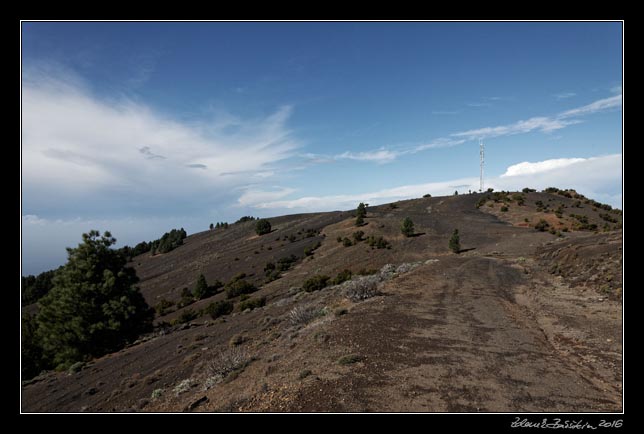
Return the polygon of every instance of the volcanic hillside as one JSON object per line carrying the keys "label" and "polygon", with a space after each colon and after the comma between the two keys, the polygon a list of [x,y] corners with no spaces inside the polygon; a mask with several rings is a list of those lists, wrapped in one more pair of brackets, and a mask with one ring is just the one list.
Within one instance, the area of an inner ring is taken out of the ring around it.
{"label": "volcanic hillside", "polygon": [[[22,385],[23,412],[200,411],[326,411],[349,412],[380,411],[474,412],[497,411],[620,411],[622,407],[622,214],[574,193],[554,189],[549,193],[489,193],[415,199],[368,207],[364,225],[356,228],[354,211],[291,215],[269,219],[273,232],[258,237],[253,220],[191,235],[175,251],[153,256],[146,254],[133,258],[143,295],[151,306],[156,306],[155,331],[119,352],[102,357],[67,372],[46,372]],[[213,296],[194,302],[187,297],[201,273],[217,291]],[[456,254],[447,247],[454,228],[459,230],[461,252]],[[401,234],[401,223],[406,216],[414,222],[413,237]]]}

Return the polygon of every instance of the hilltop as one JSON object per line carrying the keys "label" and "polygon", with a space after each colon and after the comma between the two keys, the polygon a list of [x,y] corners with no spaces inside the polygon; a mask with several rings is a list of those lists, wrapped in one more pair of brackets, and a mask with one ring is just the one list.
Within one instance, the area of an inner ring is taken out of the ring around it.
{"label": "hilltop", "polygon": [[[145,253],[131,259],[140,281],[139,287],[148,304],[156,307],[155,330],[124,349],[65,372],[46,372],[22,385],[22,409],[27,412],[190,411],[468,411],[618,411],[622,409],[622,213],[567,190],[552,189],[547,192],[484,193],[414,199],[368,207],[364,225],[356,228],[354,211],[288,215],[268,219],[273,229],[267,235],[257,236],[253,220],[190,235],[175,249],[155,256]],[[187,295],[202,273],[216,294],[192,303]],[[458,255],[447,248],[454,229],[459,230],[461,251]],[[414,236],[405,237],[400,224],[408,216],[414,223]],[[239,281],[258,290],[242,294],[229,290]],[[213,302],[223,306],[233,304],[218,315],[211,315]]]}

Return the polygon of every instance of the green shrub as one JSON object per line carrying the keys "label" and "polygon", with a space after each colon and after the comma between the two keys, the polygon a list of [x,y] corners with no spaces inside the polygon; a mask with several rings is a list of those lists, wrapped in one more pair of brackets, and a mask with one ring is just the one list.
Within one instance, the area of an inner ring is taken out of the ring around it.
{"label": "green shrub", "polygon": [[204,311],[206,314],[210,315],[212,319],[216,319],[224,315],[230,314],[233,310],[234,306],[232,302],[224,300],[220,300],[222,301],[212,302],[206,307]]}
{"label": "green shrub", "polygon": [[164,316],[168,311],[175,303],[171,301],[169,301],[164,298],[162,298],[155,306],[154,308],[158,315],[159,316]]}
{"label": "green shrub", "polygon": [[334,285],[338,285],[346,281],[350,280],[352,276],[352,272],[350,270],[346,269],[337,274],[337,276],[332,280],[331,284]]}
{"label": "green shrub", "polygon": [[337,242],[340,243],[344,240],[343,239],[341,236],[338,236],[336,239]]}
{"label": "green shrub", "polygon": [[321,246],[321,242],[318,241],[315,245],[305,248],[304,251],[305,256],[311,256],[315,250]]}
{"label": "green shrub", "polygon": [[192,293],[196,300],[200,300],[209,296],[210,294],[209,288],[206,280],[204,275],[200,274],[199,278],[198,278]]}
{"label": "green shrub", "polygon": [[449,249],[455,253],[459,253],[461,250],[460,241],[460,237],[458,229],[455,229],[449,241]]}
{"label": "green shrub", "polygon": [[382,249],[390,249],[391,247],[390,243],[381,236],[377,237],[373,236],[371,236],[367,238],[367,244],[373,248]]}
{"label": "green shrub", "polygon": [[337,363],[341,365],[346,365],[353,364],[359,362],[363,360],[363,357],[360,356],[355,354],[349,354],[351,355],[346,355],[340,358]]}
{"label": "green shrub", "polygon": [[548,222],[546,220],[542,219],[535,225],[535,229],[542,232],[546,231],[550,226]]}
{"label": "green shrub", "polygon": [[225,286],[226,295],[228,299],[244,294],[249,294],[257,291],[257,288],[252,284],[242,279],[237,280],[233,280]]}
{"label": "green shrub", "polygon": [[183,311],[182,311],[176,321],[178,323],[186,323],[191,321],[197,318],[198,316],[197,312],[191,309],[187,309]]}
{"label": "green shrub", "polygon": [[259,307],[265,306],[266,302],[266,298],[264,297],[260,297],[262,298],[249,299],[240,303],[239,302],[240,311],[244,312],[247,308],[252,310]]}
{"label": "green shrub", "polygon": [[181,295],[181,298],[177,305],[180,308],[187,306],[195,302],[192,292],[186,287],[187,288],[183,288]]}
{"label": "green shrub", "polygon": [[343,240],[343,246],[345,247],[349,247],[353,245],[352,241],[348,238],[346,236]]}
{"label": "green shrub", "polygon": [[401,227],[401,232],[407,237],[411,237],[414,233],[414,224],[412,220],[408,217],[406,217],[402,222]]}
{"label": "green shrub", "polygon": [[526,188],[528,187],[522,189],[523,194],[524,193],[527,193],[536,192],[536,189]]}
{"label": "green shrub", "polygon": [[330,279],[330,277],[325,275],[315,275],[304,282],[303,287],[304,291],[311,292],[323,289],[327,286]]}
{"label": "green shrub", "polygon": [[501,212],[507,212],[509,211],[509,207],[505,205],[503,205],[500,209]]}
{"label": "green shrub", "polygon": [[425,194],[421,197],[426,198],[430,198],[432,197],[431,194]]}
{"label": "green shrub", "polygon": [[363,241],[364,239],[364,232],[360,230],[353,233],[353,239],[357,242]]}
{"label": "green shrub", "polygon": [[359,227],[364,225],[364,218],[362,216],[358,216],[356,219],[355,226]]}
{"label": "green shrub", "polygon": [[255,226],[255,230],[256,232],[259,236],[267,234],[271,232],[271,225],[269,221],[265,219],[261,219],[259,220],[258,220]]}

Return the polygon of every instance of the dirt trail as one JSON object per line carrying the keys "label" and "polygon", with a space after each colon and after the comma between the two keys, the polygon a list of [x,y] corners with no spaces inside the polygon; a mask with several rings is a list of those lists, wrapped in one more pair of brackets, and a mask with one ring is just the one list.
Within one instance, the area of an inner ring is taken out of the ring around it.
{"label": "dirt trail", "polygon": [[[520,269],[498,259],[472,256],[468,258],[445,258],[438,263],[424,266],[391,282],[385,296],[364,303],[330,327],[331,343],[344,347],[346,352],[361,355],[362,361],[346,369],[340,378],[316,382],[300,391],[291,411],[375,411],[472,412],[483,411],[618,411],[621,407],[621,391],[597,379],[600,375],[554,346],[531,309],[516,302],[515,294],[523,294],[530,288],[522,287],[526,282]],[[619,341],[619,327],[614,330],[613,340]]]}

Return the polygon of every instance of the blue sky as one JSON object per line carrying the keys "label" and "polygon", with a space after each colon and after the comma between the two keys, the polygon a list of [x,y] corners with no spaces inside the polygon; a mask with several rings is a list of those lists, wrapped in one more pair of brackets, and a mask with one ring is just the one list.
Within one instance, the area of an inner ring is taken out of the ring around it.
{"label": "blue sky", "polygon": [[478,189],[478,139],[486,145],[486,185],[500,189],[543,188],[549,185],[575,189],[598,200],[621,207],[622,91],[622,23],[144,23],[50,23],[26,22],[22,24],[22,187],[23,274],[36,273],[65,263],[65,247],[78,244],[81,233],[92,228],[112,231],[122,245],[157,238],[172,227],[184,227],[190,234],[206,229],[211,221],[234,221],[241,215],[271,216],[292,213],[354,208],[360,200],[378,204],[429,193],[437,195]]}

